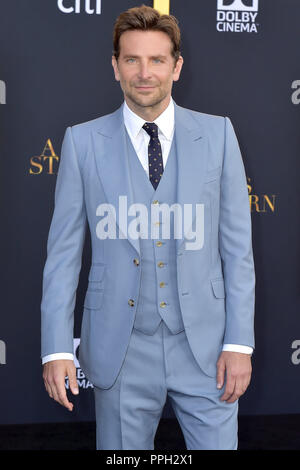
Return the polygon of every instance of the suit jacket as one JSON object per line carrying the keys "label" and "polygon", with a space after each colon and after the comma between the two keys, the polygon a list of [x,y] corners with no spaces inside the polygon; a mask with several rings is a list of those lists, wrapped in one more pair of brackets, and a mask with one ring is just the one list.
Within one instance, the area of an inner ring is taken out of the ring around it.
{"label": "suit jacket", "polygon": [[[139,241],[122,232],[118,211],[120,195],[127,196],[128,207],[135,202],[125,152],[125,129],[121,107],[114,112],[91,121],[67,128],[64,138],[55,191],[55,205],[47,243],[47,257],[43,274],[43,292],[41,305],[42,321],[42,356],[58,352],[73,352],[73,328],[76,293],[81,267],[82,251],[88,222],[91,236],[92,258],[88,280],[88,286],[84,300],[80,350],[80,364],[90,381],[99,388],[111,388],[123,363],[133,326],[140,284],[140,271],[133,260],[140,258]],[[178,295],[187,337],[195,358],[204,372],[213,378],[216,374],[216,363],[224,343],[254,346],[254,315],[255,281],[251,234],[251,219],[245,171],[237,139],[230,118],[210,115],[186,109],[175,104],[175,131],[178,165],[177,200],[179,204],[204,204],[204,243],[201,249],[194,250],[186,249],[185,231],[176,243]],[[117,238],[100,239],[97,234],[97,207],[103,203],[112,204],[116,211]]]}

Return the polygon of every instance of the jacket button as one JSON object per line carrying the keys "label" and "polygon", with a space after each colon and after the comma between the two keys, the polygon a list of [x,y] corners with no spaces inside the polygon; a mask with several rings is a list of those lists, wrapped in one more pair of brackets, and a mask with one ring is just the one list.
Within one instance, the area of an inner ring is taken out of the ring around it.
{"label": "jacket button", "polygon": [[164,282],[160,282],[159,286],[162,287],[166,286],[165,285],[165,283]]}
{"label": "jacket button", "polygon": [[159,204],[159,201],[158,200],[154,200],[153,203],[154,204]]}
{"label": "jacket button", "polygon": [[157,241],[156,243],[156,247],[157,245],[158,247],[162,246],[162,242],[161,241]]}
{"label": "jacket button", "polygon": [[161,303],[160,301],[160,307],[165,307],[166,306],[166,302],[162,301]]}
{"label": "jacket button", "polygon": [[164,264],[161,260],[158,264],[158,267],[163,267],[164,265]]}
{"label": "jacket button", "polygon": [[133,307],[134,305],[134,300],[133,299],[129,299],[128,302],[129,305]]}
{"label": "jacket button", "polygon": [[139,260],[136,258],[135,257],[133,261],[136,266],[140,265],[139,264]]}

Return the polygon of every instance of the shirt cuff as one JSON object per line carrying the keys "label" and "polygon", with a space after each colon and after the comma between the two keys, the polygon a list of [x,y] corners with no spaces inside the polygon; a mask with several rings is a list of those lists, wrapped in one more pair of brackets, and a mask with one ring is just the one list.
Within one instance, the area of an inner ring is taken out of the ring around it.
{"label": "shirt cuff", "polygon": [[250,354],[250,356],[253,352],[253,348],[249,346],[232,344],[224,344],[222,350],[223,348],[223,351],[239,352],[241,353]]}
{"label": "shirt cuff", "polygon": [[74,360],[74,355],[70,353],[56,353],[52,354],[42,357],[42,364],[44,364],[47,362],[55,360],[64,359],[70,360]]}

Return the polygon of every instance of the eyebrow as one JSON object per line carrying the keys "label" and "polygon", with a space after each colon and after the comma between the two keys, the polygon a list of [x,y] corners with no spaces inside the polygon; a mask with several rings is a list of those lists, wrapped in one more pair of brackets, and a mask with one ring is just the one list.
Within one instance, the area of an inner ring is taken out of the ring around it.
{"label": "eyebrow", "polygon": [[[139,58],[141,57],[137,55],[133,55],[127,54],[123,56],[124,59],[131,58]],[[155,56],[151,56],[150,59],[158,59],[158,58],[162,59],[166,59],[166,56],[162,55],[157,55]]]}

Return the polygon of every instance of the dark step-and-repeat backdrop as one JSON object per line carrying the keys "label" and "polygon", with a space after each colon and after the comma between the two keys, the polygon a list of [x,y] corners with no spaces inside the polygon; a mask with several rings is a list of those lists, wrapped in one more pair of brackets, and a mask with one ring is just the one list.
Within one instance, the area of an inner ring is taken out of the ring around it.
{"label": "dark step-and-repeat backdrop", "polygon": [[[80,395],[74,398],[75,407],[72,413],[49,398],[44,388],[40,355],[40,307],[42,288],[42,273],[46,257],[46,243],[54,205],[54,193],[62,140],[66,127],[112,112],[121,104],[123,98],[119,83],[115,81],[111,64],[113,23],[120,12],[142,3],[126,0],[0,0],[0,50],[1,252],[0,377],[0,424],[75,421],[89,421],[94,419],[93,386],[84,375],[77,358],[76,364]],[[253,225],[253,238],[256,273],[256,347],[253,357],[253,376],[250,388],[240,400],[240,413],[246,415],[300,413],[300,242],[299,200],[300,140],[300,91],[299,30],[300,0],[163,0],[153,3],[160,9],[167,9],[178,18],[182,34],[182,52],[185,62],[180,80],[174,84],[173,98],[179,105],[202,112],[230,117],[237,133],[246,170]],[[74,349],[78,358],[82,309],[90,257],[90,237],[86,236],[75,314]],[[173,416],[168,402],[163,416]],[[152,6],[153,2],[144,0],[144,4]]]}

